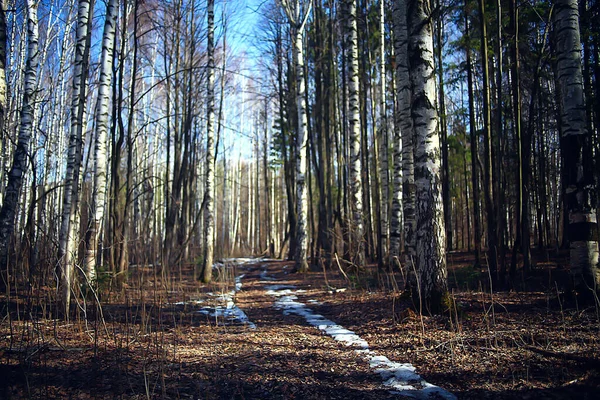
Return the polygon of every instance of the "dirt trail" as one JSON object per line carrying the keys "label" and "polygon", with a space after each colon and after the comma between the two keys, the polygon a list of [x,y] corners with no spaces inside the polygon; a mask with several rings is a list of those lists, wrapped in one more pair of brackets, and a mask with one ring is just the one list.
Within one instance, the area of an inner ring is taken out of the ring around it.
{"label": "dirt trail", "polygon": [[[202,344],[210,354],[203,363],[205,378],[215,398],[241,398],[304,399],[308,398],[321,399],[385,399],[398,398],[382,385],[381,378],[357,355],[310,325],[301,317],[293,315],[284,315],[282,311],[272,307],[275,299],[266,293],[265,287],[273,284],[302,286],[296,275],[292,280],[280,269],[270,263],[261,263],[241,268],[237,271],[244,274],[241,291],[237,292],[235,302],[247,315],[250,321],[256,325],[256,330],[244,325],[224,327],[224,331],[212,341]],[[276,277],[277,281],[265,280],[265,270],[271,280]],[[182,362],[194,363],[194,355],[190,355],[190,360]],[[311,287],[305,287],[306,295],[310,294]]]}
{"label": "dirt trail", "polygon": [[[0,327],[0,398],[64,399],[400,399],[409,394],[424,398],[423,393],[392,393],[394,384],[392,370],[412,373],[413,364],[422,377],[464,399],[596,399],[600,386],[600,378],[595,367],[599,358],[598,323],[594,309],[561,308],[546,292],[494,292],[495,315],[489,319],[490,296],[483,292],[464,291],[452,294],[461,307],[461,314],[420,317],[410,310],[400,291],[382,289],[374,274],[365,273],[351,281],[334,270],[312,272],[305,275],[288,273],[291,264],[279,261],[249,260],[245,262],[230,260],[212,285],[203,286],[193,279],[193,265],[173,272],[166,282],[149,266],[133,269],[128,288],[118,297],[102,299],[104,322],[94,304],[88,304],[85,316],[67,323],[45,316],[44,311],[14,298],[7,305],[11,316]],[[361,353],[331,337],[338,333],[359,347],[368,343],[368,350]],[[387,288],[395,288],[394,276],[383,276]],[[350,289],[343,291],[332,290],[332,286]],[[281,286],[292,288],[286,293]]]}
{"label": "dirt trail", "polygon": [[[301,303],[292,300],[292,306],[301,305],[301,313],[281,310],[281,298],[300,296],[303,303],[312,307],[321,304],[313,298],[318,294],[323,295],[322,287],[313,288],[309,282],[302,280],[300,276],[288,273],[281,263],[264,262],[239,268],[238,273],[243,275],[241,290],[236,293],[236,305],[243,310],[251,322],[245,324],[245,332],[240,334],[236,341],[241,345],[220,368],[233,378],[234,382],[225,382],[225,387],[235,385],[242,397],[273,398],[358,398],[381,399],[410,397],[415,398],[441,398],[438,393],[427,393],[423,391],[399,392],[395,389],[404,388],[391,372],[384,370],[383,358],[393,369],[414,367],[392,363],[385,357],[376,355],[361,338],[319,315],[310,314],[310,318],[318,317],[316,326],[311,326],[303,315],[308,309]],[[429,390],[438,391],[447,398],[454,398],[448,393],[429,384]],[[408,374],[421,381],[418,375],[404,371],[404,375]],[[213,354],[219,354],[221,350],[217,346]],[[327,321],[328,325],[317,326],[323,321]],[[382,370],[383,376],[376,372],[378,368]],[[294,294],[289,297],[290,288]],[[332,339],[331,332],[338,341]]]}

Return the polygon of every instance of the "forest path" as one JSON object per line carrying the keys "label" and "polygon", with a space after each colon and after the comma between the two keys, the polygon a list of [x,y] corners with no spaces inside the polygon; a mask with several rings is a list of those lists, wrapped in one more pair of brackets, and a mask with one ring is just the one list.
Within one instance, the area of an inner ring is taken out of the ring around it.
{"label": "forest path", "polygon": [[234,338],[236,350],[221,362],[219,369],[228,376],[235,377],[233,382],[224,381],[222,387],[235,386],[243,398],[366,398],[370,399],[413,398],[456,398],[449,393],[424,381],[414,373],[413,365],[396,363],[368,348],[367,342],[350,331],[336,324],[334,315],[324,317],[312,311],[310,307],[318,307],[322,305],[319,300],[326,293],[321,287],[297,274],[288,274],[289,267],[279,262],[261,261],[257,263],[243,265],[237,268],[237,275],[241,276],[239,290],[235,295],[235,303],[247,316],[249,321],[243,324],[243,333]]}

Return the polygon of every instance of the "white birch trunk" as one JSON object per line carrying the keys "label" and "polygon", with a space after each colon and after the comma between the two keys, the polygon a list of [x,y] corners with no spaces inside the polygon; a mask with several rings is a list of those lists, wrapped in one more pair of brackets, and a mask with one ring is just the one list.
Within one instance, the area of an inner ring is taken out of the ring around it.
{"label": "white birch trunk", "polygon": [[211,281],[214,249],[213,250],[214,222],[214,179],[215,154],[214,131],[215,110],[214,109],[214,96],[215,82],[214,71],[215,67],[214,56],[214,0],[208,0],[207,6],[208,22],[207,54],[208,58],[207,73],[207,144],[206,153],[205,204],[203,247],[203,259],[202,280],[205,284]]}
{"label": "white birch trunk", "polygon": [[561,148],[567,200],[569,207],[569,228],[567,232],[570,244],[570,258],[571,272],[577,291],[585,297],[593,299],[600,286],[600,272],[598,268],[598,244],[597,233],[598,228],[596,211],[595,186],[593,172],[590,134],[587,130],[583,80],[581,60],[581,45],[579,27],[579,13],[577,0],[556,0],[554,18],[557,60],[557,78],[561,104]]}
{"label": "white birch trunk", "polygon": [[412,112],[415,134],[415,173],[417,220],[416,241],[418,245],[416,251],[415,268],[419,285],[411,287],[412,293],[432,312],[439,312],[447,294],[447,277],[445,251],[445,238],[441,178],[441,152],[436,105],[436,90],[434,68],[432,25],[430,21],[431,11],[429,0],[409,0],[408,26],[410,30],[409,43],[410,74],[413,87]]}
{"label": "white birch trunk", "polygon": [[304,60],[303,47],[303,31],[297,29],[295,34],[294,45],[294,50],[295,66],[297,86],[296,100],[298,116],[298,123],[296,141],[297,152],[296,169],[297,169],[296,178],[297,216],[296,235],[297,245],[295,258],[297,271],[304,272],[308,270],[307,256],[308,248],[308,237],[307,233],[308,225],[308,194],[306,178],[307,171],[308,157],[307,147],[308,141],[307,120],[305,96]]}
{"label": "white birch trunk", "polygon": [[379,45],[380,49],[380,96],[379,119],[378,123],[379,127],[379,149],[380,188],[381,194],[380,198],[381,202],[380,211],[381,236],[379,239],[382,251],[382,260],[379,260],[384,264],[388,262],[389,237],[389,222],[388,218],[389,196],[389,177],[388,154],[388,131],[387,108],[386,99],[387,97],[386,82],[387,84],[385,63],[386,59],[385,52],[385,0],[379,0],[379,17],[380,41]]}
{"label": "white birch trunk", "polygon": [[298,122],[296,136],[296,209],[297,213],[296,236],[297,245],[295,254],[296,270],[300,272],[308,271],[307,255],[308,251],[308,195],[306,178],[308,163],[308,127],[305,92],[306,88],[306,82],[304,74],[304,52],[303,45],[304,29],[312,7],[312,1],[305,1],[295,0],[293,9],[286,0],[280,0],[288,17],[291,26],[293,47],[294,63],[296,78],[296,103]]}
{"label": "white birch trunk", "polygon": [[346,42],[348,46],[347,53],[348,103],[349,145],[350,149],[349,170],[350,201],[351,213],[350,229],[351,241],[351,262],[361,268],[364,263],[364,254],[363,215],[362,172],[360,148],[361,144],[361,131],[359,89],[358,42],[356,15],[356,0],[346,0]]}
{"label": "white birch trunk", "polygon": [[25,78],[17,144],[13,157],[13,163],[8,175],[8,181],[4,193],[3,201],[0,211],[0,270],[4,271],[7,265],[10,241],[14,229],[19,197],[23,182],[23,178],[29,162],[27,157],[34,124],[34,113],[37,88],[38,63],[38,31],[37,0],[27,0],[26,6],[27,10],[27,53],[25,65]]}
{"label": "white birch trunk", "polygon": [[89,54],[89,30],[93,13],[93,4],[88,0],[79,0],[74,59],[73,78],[71,106],[71,127],[69,139],[67,164],[59,238],[58,264],[60,297],[64,315],[68,317],[72,276],[77,256],[77,234],[78,230],[76,226],[79,220],[76,216],[78,212],[81,160],[82,162],[83,132],[83,126],[86,96],[87,69]]}
{"label": "white birch trunk", "polygon": [[7,56],[6,52],[7,38],[7,27],[5,11],[4,12],[5,5],[3,0],[0,0],[0,129],[4,130],[5,122],[5,114],[7,110],[8,98],[8,94],[6,76],[6,66]]}
{"label": "white birch trunk", "polygon": [[97,261],[100,231],[100,227],[105,214],[107,177],[107,140],[109,125],[109,108],[111,88],[113,58],[118,8],[118,0],[108,0],[102,43],[102,51],[100,69],[100,76],[96,109],[96,121],[94,155],[94,181],[93,192],[91,201],[90,220],[87,236],[86,251],[84,261],[84,269],[89,281],[95,280],[95,270]]}
{"label": "white birch trunk", "polygon": [[394,10],[394,20],[396,72],[397,110],[395,120],[394,159],[394,184],[392,204],[392,215],[390,239],[391,240],[390,249],[392,258],[399,263],[402,224],[401,215],[403,219],[404,245],[406,256],[404,262],[406,271],[411,275],[413,271],[413,261],[416,256],[415,232],[416,228],[413,141],[414,143],[414,128],[411,113],[412,98],[408,56],[407,0],[396,0]]}

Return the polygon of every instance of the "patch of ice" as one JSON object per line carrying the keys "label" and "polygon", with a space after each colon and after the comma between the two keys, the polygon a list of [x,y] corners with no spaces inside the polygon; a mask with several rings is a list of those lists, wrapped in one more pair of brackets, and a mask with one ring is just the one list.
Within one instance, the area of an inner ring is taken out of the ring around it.
{"label": "patch of ice", "polygon": [[266,269],[261,271],[260,277],[261,281],[274,281],[277,279],[269,276],[268,277],[268,272]]}
{"label": "patch of ice", "polygon": [[[249,319],[245,312],[235,305],[234,298],[237,291],[241,290],[242,286],[241,279],[246,275],[242,274],[235,278],[235,289],[228,292],[217,294],[210,292],[206,294],[212,297],[220,304],[213,307],[204,306],[196,312],[218,318],[221,317],[232,322],[238,322],[247,325],[252,329],[256,329],[256,325],[252,322]],[[204,303],[204,300],[190,301],[187,304],[197,304]],[[186,304],[183,302],[178,303],[179,304]]]}
{"label": "patch of ice", "polygon": [[252,322],[249,319],[245,312],[238,307],[231,301],[228,301],[225,307],[221,306],[211,307],[204,307],[197,311],[200,313],[214,317],[221,317],[230,321],[238,322],[242,324],[248,325],[252,329],[256,329],[256,325]]}
{"label": "patch of ice", "polygon": [[221,260],[224,261],[222,262],[229,264],[236,264],[240,266],[246,264],[255,262],[260,260],[262,259],[250,258],[226,258]]}
{"label": "patch of ice", "polygon": [[242,286],[241,280],[245,275],[246,274],[241,274],[235,278],[235,291],[240,291]]}
{"label": "patch of ice", "polygon": [[189,300],[191,301],[187,301],[183,302],[183,301],[174,303],[172,304],[178,306],[185,305],[183,306],[190,304],[202,304],[206,302],[206,300]]}
{"label": "patch of ice", "polygon": [[297,302],[297,296],[290,294],[288,295],[282,295],[275,303],[275,307],[282,309],[285,315],[294,314],[304,317],[308,323],[316,327],[320,330],[331,336],[336,340],[341,342],[348,346],[356,346],[364,349],[368,348],[368,343],[353,332],[320,315],[315,313],[303,303]]}
{"label": "patch of ice", "polygon": [[358,349],[354,350],[368,361],[370,368],[380,375],[384,385],[391,388],[392,392],[419,399],[426,399],[434,397],[441,397],[448,400],[455,400],[456,398],[453,394],[435,385],[429,383],[422,379],[412,364],[394,362],[383,356],[369,349],[368,343],[355,333],[314,312],[304,304],[297,301],[298,297],[294,293],[301,292],[288,285],[269,285],[267,293],[277,298],[273,306],[283,310],[285,315],[294,314],[304,317],[309,324],[316,327],[338,341]]}
{"label": "patch of ice", "polygon": [[298,292],[297,290],[291,291],[296,287],[292,285],[286,285],[282,284],[280,285],[269,285],[265,286],[265,289],[267,289],[267,294],[274,296],[282,296],[287,295]]}

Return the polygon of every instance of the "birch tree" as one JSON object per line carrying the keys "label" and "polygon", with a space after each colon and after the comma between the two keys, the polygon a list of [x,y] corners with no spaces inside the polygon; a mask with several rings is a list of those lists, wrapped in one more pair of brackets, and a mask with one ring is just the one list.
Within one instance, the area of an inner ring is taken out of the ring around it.
{"label": "birch tree", "polygon": [[389,221],[388,220],[389,185],[388,146],[388,128],[386,96],[387,92],[386,88],[387,82],[386,76],[385,29],[385,0],[379,0],[379,27],[380,35],[379,40],[380,62],[379,66],[380,80],[380,95],[379,118],[379,147],[380,177],[381,183],[380,187],[381,193],[381,203],[379,219],[380,223],[380,236],[378,241],[379,249],[380,265],[385,264],[388,260],[388,251],[389,247],[388,242]]}
{"label": "birch tree", "polygon": [[488,53],[487,21],[487,15],[485,9],[485,0],[479,0],[480,28],[482,74],[483,120],[484,142],[484,190],[487,221],[488,268],[493,282],[495,282],[497,277],[497,260],[498,256],[497,251],[497,234],[496,211],[494,205],[494,181],[492,151],[490,88]]}
{"label": "birch tree", "polygon": [[[25,76],[22,101],[20,111],[20,119],[17,144],[13,155],[13,159],[4,193],[3,201],[0,210],[0,267],[3,271],[7,267],[11,237],[14,229],[19,199],[24,177],[27,170],[30,142],[34,125],[34,115],[37,87],[38,63],[38,27],[37,0],[27,0],[26,4],[27,20],[27,54],[25,64]],[[4,279],[1,284],[5,283]]]}
{"label": "birch tree", "polygon": [[433,43],[431,18],[431,5],[429,0],[408,0],[408,25],[410,32],[408,46],[411,82],[413,86],[412,113],[415,135],[415,173],[417,220],[416,241],[416,264],[417,278],[416,282],[408,281],[414,298],[418,298],[429,311],[436,312],[440,310],[447,293],[447,277],[445,253],[445,231],[444,224],[441,177],[441,152],[437,110],[435,106],[436,102]]}
{"label": "birch tree", "polygon": [[94,165],[93,188],[90,209],[89,227],[87,232],[84,263],[84,269],[89,281],[93,281],[95,277],[100,231],[100,227],[105,214],[106,202],[107,170],[107,141],[109,126],[109,109],[112,75],[112,69],[118,8],[118,0],[109,0],[106,9],[106,16],[102,40],[102,50],[100,66],[100,75],[95,116],[96,120],[94,150]]}
{"label": "birch tree", "polygon": [[413,121],[411,115],[411,102],[412,97],[408,57],[407,0],[395,0],[393,13],[394,19],[394,40],[396,63],[396,75],[397,107],[395,120],[394,157],[394,184],[392,206],[392,216],[390,230],[390,249],[392,257],[399,257],[402,225],[401,214],[403,217],[404,243],[406,254],[405,266],[408,272],[413,271],[412,264],[415,257],[415,231],[416,225],[415,204],[414,167],[413,143],[414,133]]}
{"label": "birch tree", "polygon": [[557,59],[557,80],[561,105],[561,151],[563,159],[563,172],[568,208],[568,234],[570,245],[570,257],[571,273],[577,290],[585,297],[592,297],[591,293],[597,292],[600,282],[600,274],[598,268],[598,251],[596,203],[592,164],[590,136],[586,124],[586,112],[581,61],[581,48],[578,4],[577,0],[556,0],[555,4],[554,23]]}
{"label": "birch tree", "polygon": [[207,65],[207,138],[205,192],[204,196],[205,204],[203,247],[203,258],[202,281],[205,283],[210,282],[212,274],[214,231],[214,204],[215,154],[214,131],[215,110],[214,109],[214,94],[215,82],[214,71],[215,67],[214,56],[214,0],[208,0],[207,9],[208,26],[207,49],[208,64]]}
{"label": "birch tree", "polygon": [[358,45],[356,14],[356,0],[345,0],[346,25],[345,30],[347,48],[346,53],[347,58],[346,62],[348,85],[348,123],[350,155],[349,164],[349,175],[351,218],[350,228],[351,244],[351,261],[358,266],[362,266],[364,262],[363,213],[362,174],[360,149],[361,145],[361,132],[359,86]]}
{"label": "birch tree", "polygon": [[7,109],[8,94],[7,90],[6,71],[6,66],[7,56],[6,52],[7,38],[7,27],[4,1],[0,0],[0,130],[3,130],[5,125],[5,116]]}
{"label": "birch tree", "polygon": [[305,1],[295,0],[291,5],[289,0],[279,0],[288,18],[291,30],[296,81],[296,106],[297,110],[296,155],[296,246],[295,260],[297,271],[304,272],[308,270],[307,256],[308,248],[308,237],[307,233],[308,225],[308,204],[306,175],[308,166],[308,122],[306,104],[306,82],[304,72],[304,51],[303,46],[304,30],[312,8],[312,0]]}
{"label": "birch tree", "polygon": [[89,60],[90,32],[93,10],[93,1],[87,0],[79,0],[76,34],[76,44],[73,65],[74,65],[73,74],[71,108],[71,129],[69,139],[67,165],[63,198],[61,222],[59,241],[58,265],[59,287],[63,315],[68,316],[70,300],[71,276],[73,272],[72,259],[76,258],[77,244],[77,234],[76,225],[78,221],[77,215],[79,202],[80,172],[82,158],[83,136],[83,123],[86,99],[86,86]]}

